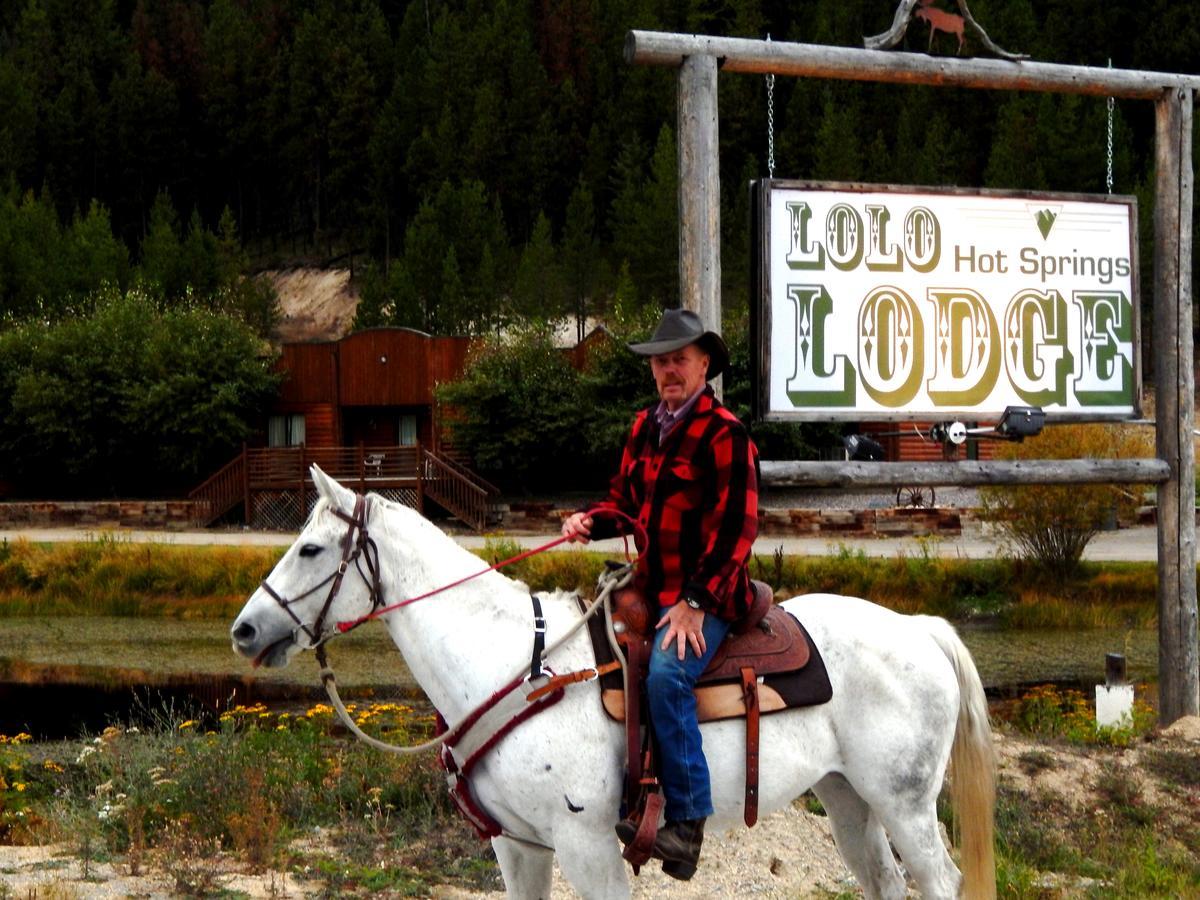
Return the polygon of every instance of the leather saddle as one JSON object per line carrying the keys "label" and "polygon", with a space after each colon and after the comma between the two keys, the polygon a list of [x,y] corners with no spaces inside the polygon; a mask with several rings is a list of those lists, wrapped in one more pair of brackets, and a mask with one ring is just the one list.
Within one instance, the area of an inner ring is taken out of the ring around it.
{"label": "leather saddle", "polygon": [[[699,722],[745,717],[747,710],[742,683],[742,669],[752,668],[758,685],[760,713],[766,713],[827,702],[833,694],[825,667],[806,630],[796,618],[774,604],[773,592],[768,584],[753,580],[755,597],[747,617],[732,628],[696,685]],[[644,641],[647,659],[651,634],[647,601],[635,590],[629,588],[615,595],[612,614],[614,634],[628,656],[631,644]],[[621,672],[613,672],[601,679],[603,705],[608,715],[617,722],[625,720],[625,685]],[[592,617],[592,637],[599,666],[616,658],[603,631],[603,619]]]}
{"label": "leather saddle", "polygon": [[[820,653],[797,618],[774,604],[772,588],[761,582],[752,582],[755,596],[747,616],[732,628],[696,685],[697,711],[699,722],[736,718],[746,719],[746,777],[744,822],[751,827],[757,819],[759,736],[759,715],[829,701],[833,691]],[[651,754],[643,751],[642,690],[654,634],[648,604],[635,589],[626,589],[617,594],[611,604],[612,632],[625,657],[625,666],[601,676],[601,699],[608,716],[626,725],[627,757],[626,807],[645,822],[637,840],[626,848],[626,859],[637,866],[647,861],[656,825],[657,813],[649,813],[649,798],[662,802],[652,789]],[[604,619],[594,615],[588,622],[598,669],[616,660]]]}

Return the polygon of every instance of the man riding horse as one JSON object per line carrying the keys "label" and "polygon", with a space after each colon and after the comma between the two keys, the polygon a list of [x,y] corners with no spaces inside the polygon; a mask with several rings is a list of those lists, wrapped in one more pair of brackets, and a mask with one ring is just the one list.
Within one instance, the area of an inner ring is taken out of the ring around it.
{"label": "man riding horse", "polygon": [[[705,819],[713,812],[708,768],[702,746],[693,688],[732,625],[747,614],[753,598],[748,566],[758,526],[758,451],[742,423],[722,405],[707,382],[728,370],[729,353],[720,335],[705,329],[699,317],[689,310],[667,309],[650,342],[629,345],[632,351],[648,358],[661,402],[637,414],[606,499],[598,506],[616,509],[636,519],[647,530],[648,544],[638,558],[635,584],[658,615],[646,686],[651,722],[658,745],[660,778],[665,798],[666,822],[655,840],[654,855],[664,861],[664,872],[685,880],[693,875],[702,844]],[[619,517],[591,517],[579,511],[565,520],[562,533],[578,543],[611,536],[624,530]],[[628,845],[638,828],[628,819],[618,824],[617,833]]]}

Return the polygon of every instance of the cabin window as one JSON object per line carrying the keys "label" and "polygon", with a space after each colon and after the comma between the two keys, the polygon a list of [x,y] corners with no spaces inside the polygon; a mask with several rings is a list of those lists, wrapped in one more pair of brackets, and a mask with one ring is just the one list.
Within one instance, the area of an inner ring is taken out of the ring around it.
{"label": "cabin window", "polygon": [[305,443],[305,416],[300,414],[270,416],[268,423],[268,447],[280,447],[297,446]]}
{"label": "cabin window", "polygon": [[398,444],[405,447],[416,446],[417,442],[417,415],[402,414],[399,419],[399,437]]}

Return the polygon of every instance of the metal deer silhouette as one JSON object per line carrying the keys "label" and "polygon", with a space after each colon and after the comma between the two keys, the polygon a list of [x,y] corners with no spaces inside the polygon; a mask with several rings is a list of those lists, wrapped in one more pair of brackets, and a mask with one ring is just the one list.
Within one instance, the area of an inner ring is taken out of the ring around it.
{"label": "metal deer silhouette", "polygon": [[941,31],[955,35],[958,39],[958,53],[962,50],[965,37],[965,27],[970,26],[986,50],[999,57],[1016,61],[1029,58],[1027,54],[1012,53],[1001,48],[992,41],[983,28],[974,18],[969,9],[967,0],[956,0],[961,16],[932,7],[933,0],[900,0],[894,16],[892,25],[887,32],[864,38],[864,46],[868,49],[882,50],[895,47],[903,38],[909,23],[914,17],[923,19],[929,24],[930,30],[929,48],[936,32]]}
{"label": "metal deer silhouette", "polygon": [[929,26],[929,40],[927,49],[931,51],[933,38],[940,31],[957,36],[958,42],[956,55],[961,53],[964,42],[964,19],[961,15],[945,12],[932,6],[932,0],[919,0],[921,6],[914,12],[914,18],[925,20]]}

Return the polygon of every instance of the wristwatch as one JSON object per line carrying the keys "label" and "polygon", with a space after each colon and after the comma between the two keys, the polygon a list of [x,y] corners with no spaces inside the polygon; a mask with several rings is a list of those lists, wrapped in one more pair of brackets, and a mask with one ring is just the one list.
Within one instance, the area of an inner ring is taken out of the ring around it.
{"label": "wristwatch", "polygon": [[700,602],[693,597],[689,596],[684,598],[687,605],[691,608],[695,610],[701,610],[702,608]]}

